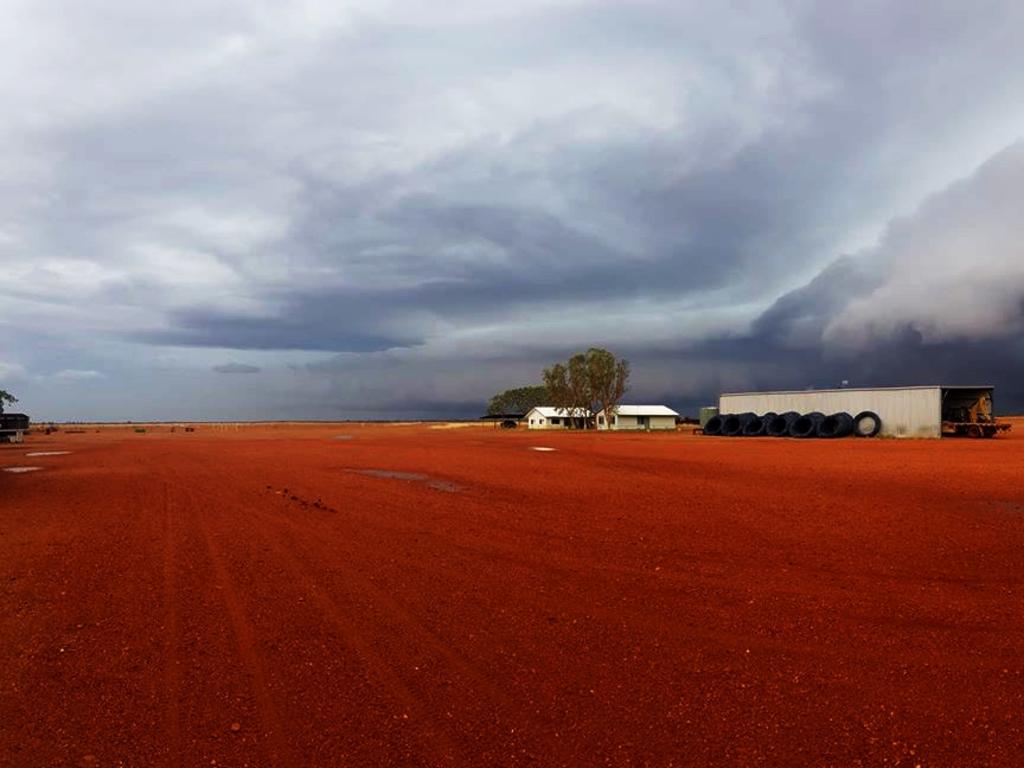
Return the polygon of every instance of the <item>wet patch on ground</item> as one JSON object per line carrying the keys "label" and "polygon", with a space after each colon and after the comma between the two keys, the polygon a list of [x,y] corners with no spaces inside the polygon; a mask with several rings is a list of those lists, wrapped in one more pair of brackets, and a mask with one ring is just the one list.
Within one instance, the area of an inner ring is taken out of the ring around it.
{"label": "wet patch on ground", "polygon": [[1024,504],[1012,501],[998,501],[993,503],[996,508],[1002,511],[1020,514],[1020,513],[1024,513]]}
{"label": "wet patch on ground", "polygon": [[41,470],[43,467],[35,466],[16,466],[12,467],[4,467],[2,471],[13,473],[26,473]]}
{"label": "wet patch on ground", "polygon": [[265,485],[265,492],[281,497],[282,500],[299,507],[319,510],[336,513],[338,510],[328,505],[320,497],[312,500],[300,496],[287,488],[275,488],[270,485]]}
{"label": "wet patch on ground", "polygon": [[70,451],[37,451],[35,452],[31,452],[24,454],[28,457],[38,457],[55,456],[66,455],[70,453]]}
{"label": "wet patch on ground", "polygon": [[345,471],[371,477],[423,483],[432,489],[447,492],[457,492],[463,490],[462,486],[452,482],[435,478],[419,473],[388,470],[370,469],[349,469]]}
{"label": "wet patch on ground", "polygon": [[341,435],[336,435],[331,438],[332,440],[345,441],[352,440],[354,436],[346,434],[339,434]]}
{"label": "wet patch on ground", "polygon": [[556,449],[550,447],[538,446],[531,446],[530,450],[542,452],[554,452]]}

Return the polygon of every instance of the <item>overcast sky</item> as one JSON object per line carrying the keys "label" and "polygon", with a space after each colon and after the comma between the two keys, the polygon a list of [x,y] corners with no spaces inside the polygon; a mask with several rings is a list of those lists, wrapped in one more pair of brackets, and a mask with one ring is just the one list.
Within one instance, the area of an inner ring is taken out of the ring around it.
{"label": "overcast sky", "polygon": [[1016,2],[547,2],[375,2],[0,0],[0,381],[35,418],[102,419],[447,417],[477,415],[496,389],[537,382],[541,367],[578,349],[602,345],[634,361],[632,402],[661,401],[689,409],[727,389],[948,382],[997,384],[997,404],[1024,410],[1024,3]]}

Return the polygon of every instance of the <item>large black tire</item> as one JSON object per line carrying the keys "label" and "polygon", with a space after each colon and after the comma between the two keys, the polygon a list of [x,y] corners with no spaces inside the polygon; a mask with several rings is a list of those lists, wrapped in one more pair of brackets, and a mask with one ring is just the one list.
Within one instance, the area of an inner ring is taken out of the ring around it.
{"label": "large black tire", "polygon": [[874,437],[880,432],[882,425],[880,417],[875,413],[871,411],[861,411],[853,420],[853,434],[857,437]]}
{"label": "large black tire", "polygon": [[819,424],[824,420],[825,416],[819,412],[812,412],[800,416],[792,422],[789,433],[791,437],[800,438],[808,438],[816,436]]}
{"label": "large black tire", "polygon": [[799,417],[798,413],[791,411],[776,415],[766,422],[765,434],[772,437],[783,437],[788,436],[791,424]]}
{"label": "large black tire", "polygon": [[735,414],[727,414],[722,417],[722,426],[719,434],[728,437],[732,437],[741,433],[744,424],[740,420],[739,415]]}
{"label": "large black tire", "polygon": [[848,412],[838,412],[825,417],[819,425],[817,433],[819,437],[826,438],[838,438],[845,437],[851,434],[853,430],[853,419]]}
{"label": "large black tire", "polygon": [[756,414],[747,412],[740,414],[731,414],[724,417],[721,433],[723,436],[732,437],[742,435],[744,429],[751,419],[756,418]]}
{"label": "large black tire", "polygon": [[757,416],[755,415],[753,419],[749,420],[745,426],[742,433],[745,436],[760,436],[764,434],[766,423],[764,417]]}
{"label": "large black tire", "polygon": [[703,434],[705,435],[716,436],[721,434],[724,418],[723,416],[719,415],[711,416],[703,427]]}

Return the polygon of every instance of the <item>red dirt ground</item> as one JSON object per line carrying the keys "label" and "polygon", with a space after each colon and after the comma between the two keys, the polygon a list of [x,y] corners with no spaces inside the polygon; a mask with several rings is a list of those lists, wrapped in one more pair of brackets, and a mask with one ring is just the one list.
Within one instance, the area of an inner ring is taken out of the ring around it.
{"label": "red dirt ground", "polygon": [[[7,766],[558,766],[823,765],[1020,766],[1024,760],[1024,424],[1015,435],[990,441],[800,441],[655,435],[564,434],[352,425],[133,432],[125,430],[31,436],[25,444],[0,446],[0,466],[39,465],[38,473],[0,475],[0,764]],[[422,474],[425,480],[359,474],[366,469]],[[31,450],[68,450],[69,455],[28,458]]]}

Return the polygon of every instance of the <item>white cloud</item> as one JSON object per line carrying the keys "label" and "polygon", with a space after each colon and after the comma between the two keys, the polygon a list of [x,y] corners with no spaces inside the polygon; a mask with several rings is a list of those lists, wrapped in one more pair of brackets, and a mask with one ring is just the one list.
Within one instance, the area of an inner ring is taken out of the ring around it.
{"label": "white cloud", "polygon": [[105,378],[103,373],[93,370],[63,369],[53,374],[53,378],[69,381],[84,381]]}
{"label": "white cloud", "polygon": [[27,376],[27,372],[23,365],[15,363],[0,361],[0,383],[15,380],[23,379]]}

